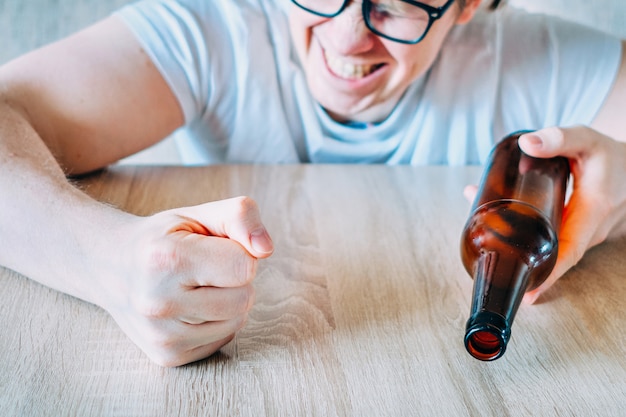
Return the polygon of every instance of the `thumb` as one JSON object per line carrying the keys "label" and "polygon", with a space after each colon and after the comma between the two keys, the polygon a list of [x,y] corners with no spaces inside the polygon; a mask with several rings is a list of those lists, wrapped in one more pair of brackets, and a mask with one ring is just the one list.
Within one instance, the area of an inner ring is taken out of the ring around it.
{"label": "thumb", "polygon": [[181,208],[175,210],[176,214],[189,220],[196,221],[206,230],[209,235],[224,237],[237,241],[253,256],[257,258],[265,258],[270,256],[274,249],[272,240],[261,220],[260,214],[257,204],[253,199],[244,196],[202,204],[195,206]]}
{"label": "thumb", "polygon": [[550,127],[527,133],[520,136],[519,141],[520,148],[527,154],[534,157],[543,158],[549,158],[557,156],[562,156],[571,159],[576,159],[589,152],[598,143],[597,134],[590,128],[583,126],[577,126],[568,128],[554,127]]}

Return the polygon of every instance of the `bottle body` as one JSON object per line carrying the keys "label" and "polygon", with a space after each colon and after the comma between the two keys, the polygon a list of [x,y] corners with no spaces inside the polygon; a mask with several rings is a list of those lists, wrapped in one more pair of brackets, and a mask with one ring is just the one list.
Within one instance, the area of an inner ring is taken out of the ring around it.
{"label": "bottle body", "polygon": [[461,257],[466,270],[474,278],[474,284],[470,317],[466,325],[465,346],[470,354],[479,360],[493,360],[503,355],[510,337],[513,320],[525,292],[534,289],[544,281],[552,270],[556,261],[558,249],[558,229],[560,224],[569,174],[569,162],[561,157],[546,159],[533,158],[523,153],[518,145],[519,136],[525,132],[517,132],[503,139],[493,150],[487,163],[471,213],[462,233],[461,246]]}

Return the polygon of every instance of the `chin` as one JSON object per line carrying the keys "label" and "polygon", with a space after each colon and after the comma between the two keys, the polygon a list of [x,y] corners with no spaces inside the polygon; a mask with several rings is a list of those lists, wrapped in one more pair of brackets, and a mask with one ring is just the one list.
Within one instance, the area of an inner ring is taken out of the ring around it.
{"label": "chin", "polygon": [[359,115],[364,111],[356,104],[346,104],[338,105],[338,101],[334,100],[330,97],[326,97],[326,100],[317,100],[321,106],[334,120],[342,123],[349,121],[360,121]]}
{"label": "chin", "polygon": [[370,88],[352,88],[337,89],[327,83],[320,77],[312,77],[308,82],[310,91],[313,97],[325,110],[333,119],[341,122],[350,121],[370,123],[371,122],[376,123],[385,119],[394,107],[401,95],[390,95],[386,89],[381,89],[381,85],[371,85]]}

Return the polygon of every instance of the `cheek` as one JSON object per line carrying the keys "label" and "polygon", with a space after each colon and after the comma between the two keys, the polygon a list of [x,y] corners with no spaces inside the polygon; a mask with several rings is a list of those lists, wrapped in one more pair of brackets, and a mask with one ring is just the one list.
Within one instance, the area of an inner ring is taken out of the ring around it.
{"label": "cheek", "polygon": [[305,32],[304,27],[298,17],[298,13],[294,13],[293,9],[289,16],[289,23],[291,38],[295,48],[297,52],[301,59],[303,58],[302,54],[305,43],[304,38],[305,40],[304,34]]}
{"label": "cheek", "polygon": [[424,74],[430,67],[433,61],[432,54],[430,51],[417,48],[413,48],[401,53],[391,53],[394,59],[396,68],[395,69],[393,78],[395,78],[394,84],[403,88],[407,86],[420,76]]}
{"label": "cheek", "polygon": [[292,5],[289,15],[289,23],[292,41],[301,60],[303,60],[309,47],[312,34],[314,27],[323,22],[325,19],[317,16],[305,11],[294,5]]}
{"label": "cheek", "polygon": [[389,49],[397,64],[399,71],[407,82],[410,83],[430,69],[437,57],[441,49],[446,36],[449,31],[449,27],[444,31],[431,31],[423,41],[415,45],[408,46],[404,45],[399,45],[392,50],[395,47],[390,44]]}

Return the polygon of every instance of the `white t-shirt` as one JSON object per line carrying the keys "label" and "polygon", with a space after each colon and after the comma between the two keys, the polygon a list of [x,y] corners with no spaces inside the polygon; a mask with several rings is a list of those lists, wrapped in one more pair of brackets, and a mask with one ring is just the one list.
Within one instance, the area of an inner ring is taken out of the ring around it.
{"label": "white t-shirt", "polygon": [[590,123],[601,106],[616,76],[621,56],[621,45],[619,39],[579,25],[551,17],[531,14],[506,6],[495,12],[480,11],[469,24],[453,28],[432,68],[410,86],[390,116],[380,124],[364,127],[344,125],[333,121],[311,96],[291,42],[284,0],[148,0],[130,5],[117,12],[131,28],[174,92],[184,112],[185,125],[174,133],[183,161],[187,164],[320,162],[459,165],[484,163],[493,145],[507,134],[517,130]]}

